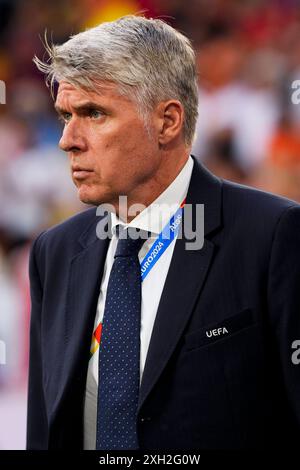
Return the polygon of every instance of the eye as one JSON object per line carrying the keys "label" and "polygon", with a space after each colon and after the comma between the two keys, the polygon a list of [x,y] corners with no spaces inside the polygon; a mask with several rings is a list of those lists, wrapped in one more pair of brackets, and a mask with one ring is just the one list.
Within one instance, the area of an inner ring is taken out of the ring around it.
{"label": "eye", "polygon": [[59,122],[60,120],[63,124],[67,124],[70,120],[72,116],[71,113],[63,113],[58,116]]}
{"label": "eye", "polygon": [[103,112],[97,109],[91,109],[89,113],[89,117],[93,119],[97,119],[103,116]]}

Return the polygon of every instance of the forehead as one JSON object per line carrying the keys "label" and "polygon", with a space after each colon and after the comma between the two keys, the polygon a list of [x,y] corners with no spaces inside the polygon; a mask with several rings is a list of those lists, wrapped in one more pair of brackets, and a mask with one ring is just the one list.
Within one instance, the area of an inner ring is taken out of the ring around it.
{"label": "forehead", "polygon": [[67,102],[71,105],[75,103],[79,100],[87,100],[92,101],[96,103],[101,102],[108,100],[111,102],[111,100],[123,100],[130,101],[123,96],[119,92],[116,84],[111,82],[103,82],[96,84],[97,90],[90,90],[80,87],[78,87],[66,81],[59,82],[57,95],[55,104],[58,105],[63,102]]}

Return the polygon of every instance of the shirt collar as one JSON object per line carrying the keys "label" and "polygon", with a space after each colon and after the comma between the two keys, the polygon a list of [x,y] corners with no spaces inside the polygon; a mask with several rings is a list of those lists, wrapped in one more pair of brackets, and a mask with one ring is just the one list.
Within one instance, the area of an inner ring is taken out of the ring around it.
{"label": "shirt collar", "polygon": [[168,187],[147,207],[128,223],[126,225],[115,213],[111,212],[111,231],[115,234],[117,225],[122,225],[125,229],[129,227],[136,228],[150,232],[155,235],[159,234],[186,197],[193,168],[194,162],[190,155],[187,161],[181,171]]}

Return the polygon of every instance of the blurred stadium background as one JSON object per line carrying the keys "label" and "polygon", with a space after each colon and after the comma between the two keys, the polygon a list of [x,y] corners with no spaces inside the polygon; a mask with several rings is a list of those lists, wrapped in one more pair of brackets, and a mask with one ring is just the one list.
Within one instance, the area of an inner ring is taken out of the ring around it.
{"label": "blurred stadium background", "polygon": [[142,12],[147,16],[163,18],[191,38],[196,51],[199,70],[199,117],[193,154],[220,176],[263,189],[300,201],[300,105],[291,104],[292,82],[300,77],[300,3],[295,0],[149,0],[62,0],[55,2],[48,0],[0,0],[0,79],[6,83],[6,104],[0,104],[0,337],[6,344],[7,364],[0,367],[0,449],[23,449],[25,444],[28,332],[30,305],[27,274],[28,254],[31,241],[40,231],[85,208],[78,201],[69,174],[66,156],[59,151],[57,145],[61,130],[53,109],[53,104],[41,75],[32,64],[32,58],[36,53],[41,58],[44,53],[41,39],[46,28],[53,41],[59,43],[83,29],[126,14]]}

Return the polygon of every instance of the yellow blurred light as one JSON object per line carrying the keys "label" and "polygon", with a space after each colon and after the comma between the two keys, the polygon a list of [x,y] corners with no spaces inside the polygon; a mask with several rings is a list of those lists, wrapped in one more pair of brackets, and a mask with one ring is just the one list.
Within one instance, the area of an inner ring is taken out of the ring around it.
{"label": "yellow blurred light", "polygon": [[138,1],[132,0],[119,1],[119,0],[108,1],[105,5],[104,3],[98,10],[93,11],[91,16],[84,25],[87,29],[98,25],[105,22],[113,21],[122,16],[130,14],[138,14],[140,11],[140,5]]}

